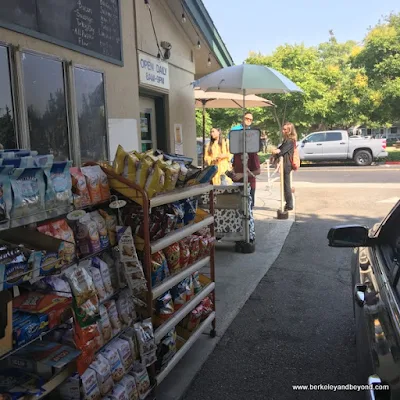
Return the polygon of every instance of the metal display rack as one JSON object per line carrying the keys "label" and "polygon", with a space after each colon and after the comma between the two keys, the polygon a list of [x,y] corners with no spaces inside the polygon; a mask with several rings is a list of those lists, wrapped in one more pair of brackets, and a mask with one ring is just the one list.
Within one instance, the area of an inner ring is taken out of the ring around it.
{"label": "metal display rack", "polygon": [[[111,188],[122,195],[125,200],[132,201],[142,207],[144,232],[143,237],[144,242],[143,251],[144,267],[147,283],[147,310],[148,316],[154,318],[154,301],[160,296],[194,273],[209,265],[210,279],[198,294],[185,304],[155,330],[155,339],[157,344],[191,312],[204,299],[212,294],[213,298],[213,308],[212,312],[191,335],[157,376],[153,369],[154,379],[157,385],[161,383],[166,376],[190,349],[197,340],[207,329],[211,324],[210,336],[215,338],[216,332],[215,309],[215,263],[214,246],[212,246],[210,255],[201,259],[184,269],[168,277],[158,285],[152,287],[151,276],[151,255],[181,240],[205,227],[210,227],[211,234],[215,239],[214,220],[214,198],[213,185],[207,184],[202,184],[174,190],[149,199],[146,191],[134,183],[121,176],[117,175],[113,170],[103,165],[103,171],[107,174]],[[150,215],[153,208],[189,198],[199,196],[208,193],[210,197],[209,215],[199,222],[187,225],[168,234],[162,238],[155,241],[150,241]]]}

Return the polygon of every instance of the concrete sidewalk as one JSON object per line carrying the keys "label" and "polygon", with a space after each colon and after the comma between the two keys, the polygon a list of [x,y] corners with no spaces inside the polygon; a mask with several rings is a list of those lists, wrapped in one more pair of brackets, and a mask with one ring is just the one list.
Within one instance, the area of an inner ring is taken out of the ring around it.
{"label": "concrete sidewalk", "polygon": [[216,249],[216,289],[217,337],[212,339],[208,334],[201,337],[194,345],[180,362],[162,383],[158,389],[157,400],[177,400],[184,394],[191,382],[206,360],[226,330],[280,253],[286,238],[294,221],[294,213],[291,213],[289,220],[276,220],[276,214],[280,204],[279,180],[270,187],[264,182],[258,182],[256,194],[256,204],[254,211],[256,234],[256,252],[252,254],[245,254],[235,253],[233,244],[218,243]]}

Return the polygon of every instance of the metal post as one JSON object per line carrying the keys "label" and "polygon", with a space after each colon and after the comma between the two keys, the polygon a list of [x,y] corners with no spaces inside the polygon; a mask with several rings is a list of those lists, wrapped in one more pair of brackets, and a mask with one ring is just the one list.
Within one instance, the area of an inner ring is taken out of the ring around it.
{"label": "metal post", "polygon": [[281,213],[284,213],[284,172],[283,157],[280,157],[280,162],[279,160],[280,166],[280,191],[281,203],[281,207],[280,209]]}
{"label": "metal post", "polygon": [[245,235],[245,243],[249,243],[250,239],[249,214],[249,204],[248,181],[248,159],[246,138],[246,134],[245,115],[246,112],[245,107],[245,101],[246,91],[244,88],[243,93],[243,120],[242,124],[243,130],[243,182],[244,186],[243,195],[243,203],[245,223],[244,231]]}
{"label": "metal post", "polygon": [[203,99],[203,112],[202,116],[203,128],[203,142],[202,146],[203,150],[202,165],[203,169],[205,166],[205,119],[206,121],[205,114],[205,105],[206,103]]}

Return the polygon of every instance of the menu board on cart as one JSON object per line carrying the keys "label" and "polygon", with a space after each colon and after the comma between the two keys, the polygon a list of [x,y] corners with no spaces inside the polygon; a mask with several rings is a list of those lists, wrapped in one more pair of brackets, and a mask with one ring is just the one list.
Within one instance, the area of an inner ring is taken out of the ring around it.
{"label": "menu board on cart", "polygon": [[120,11],[119,0],[0,0],[0,26],[39,38],[110,62],[122,65],[122,57]]}

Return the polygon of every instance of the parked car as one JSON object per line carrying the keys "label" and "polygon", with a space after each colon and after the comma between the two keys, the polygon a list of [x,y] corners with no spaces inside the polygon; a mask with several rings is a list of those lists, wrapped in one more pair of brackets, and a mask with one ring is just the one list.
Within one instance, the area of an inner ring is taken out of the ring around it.
{"label": "parked car", "polygon": [[388,156],[386,149],[386,139],[377,139],[349,138],[347,131],[341,131],[331,131],[315,132],[310,134],[300,141],[298,143],[299,156],[301,161],[329,161],[354,160],[357,165],[362,166],[371,165],[374,159],[383,158]]}
{"label": "parked car", "polygon": [[400,399],[400,393],[400,200],[382,223],[376,225],[370,230],[365,227],[356,225],[335,227],[330,230],[328,236],[330,247],[345,247],[354,248],[351,268],[353,295],[353,305],[356,333],[357,369],[359,374],[360,384],[371,383],[389,385],[389,390],[382,391],[374,390],[369,391],[367,399]]}

